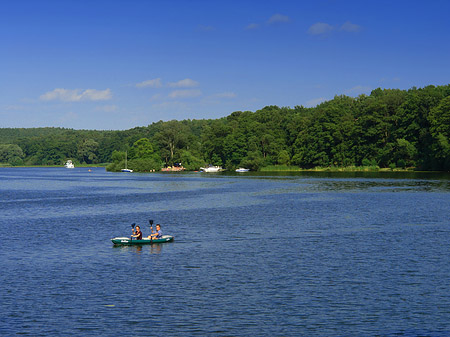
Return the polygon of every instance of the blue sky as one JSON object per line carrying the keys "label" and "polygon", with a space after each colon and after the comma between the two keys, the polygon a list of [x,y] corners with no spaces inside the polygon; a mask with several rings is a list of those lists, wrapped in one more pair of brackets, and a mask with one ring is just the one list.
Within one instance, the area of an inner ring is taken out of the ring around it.
{"label": "blue sky", "polygon": [[118,130],[148,125],[159,120],[221,118],[235,111],[255,111],[267,105],[290,106],[314,106],[337,95],[359,96],[379,87],[407,89],[416,86],[450,84],[450,1],[360,1],[329,0],[307,1],[215,1],[73,0],[1,0],[0,8],[0,127],[42,127],[49,126],[82,129]]}

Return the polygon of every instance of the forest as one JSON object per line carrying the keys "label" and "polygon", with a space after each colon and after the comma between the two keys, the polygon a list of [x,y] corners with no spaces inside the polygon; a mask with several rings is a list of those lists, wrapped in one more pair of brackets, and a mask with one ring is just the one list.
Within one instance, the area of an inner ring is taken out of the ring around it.
{"label": "forest", "polygon": [[256,111],[236,111],[225,117],[218,119],[158,121],[147,126],[121,131],[78,130],[59,128],[0,128],[0,162],[2,166],[62,165],[70,158],[75,164],[106,165],[108,170],[116,171],[123,167],[126,155],[129,168],[141,172],[157,170],[180,162],[187,170],[196,170],[206,164],[219,165],[227,169],[245,167],[254,170],[276,165],[296,167],[306,169],[321,167],[352,167],[369,166],[381,168],[404,168],[445,171],[450,171],[450,85],[440,86],[429,85],[423,88],[399,89],[374,89],[371,94],[352,97],[342,95],[310,108],[301,106],[289,107],[268,106]]}

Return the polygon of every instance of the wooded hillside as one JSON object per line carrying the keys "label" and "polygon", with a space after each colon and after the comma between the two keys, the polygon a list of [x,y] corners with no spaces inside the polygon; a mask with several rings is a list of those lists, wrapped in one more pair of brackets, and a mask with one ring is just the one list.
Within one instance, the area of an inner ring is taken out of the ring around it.
{"label": "wooded hillside", "polygon": [[98,131],[55,128],[17,129],[0,129],[0,162],[12,165],[62,165],[68,158],[77,163],[95,164],[116,162],[118,168],[128,152],[129,167],[134,166],[141,172],[180,162],[188,169],[196,169],[205,164],[221,165],[230,169],[241,165],[255,170],[268,165],[295,165],[303,168],[339,166],[415,167],[426,170],[450,170],[450,85],[405,89],[375,89],[369,96],[363,95],[358,97],[338,96],[313,108],[267,106],[255,112],[237,111],[224,118],[213,120],[192,120],[157,122],[145,127],[139,127],[124,131]]}

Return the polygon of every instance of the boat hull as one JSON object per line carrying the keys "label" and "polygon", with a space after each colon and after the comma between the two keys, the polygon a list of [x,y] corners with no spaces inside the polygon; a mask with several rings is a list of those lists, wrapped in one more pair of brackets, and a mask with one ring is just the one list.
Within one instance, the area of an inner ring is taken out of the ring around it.
{"label": "boat hull", "polygon": [[142,245],[159,243],[163,243],[170,242],[174,240],[174,237],[169,235],[164,235],[159,239],[155,239],[151,240],[147,238],[145,238],[141,240],[133,240],[132,241],[130,237],[118,237],[111,239],[114,245]]}
{"label": "boat hull", "polygon": [[69,168],[70,169],[74,168],[74,165],[72,161],[70,160],[68,160],[64,166],[65,168]]}
{"label": "boat hull", "polygon": [[202,172],[211,173],[218,172],[222,171],[222,167],[216,166],[212,166],[204,168],[202,167],[200,168]]}

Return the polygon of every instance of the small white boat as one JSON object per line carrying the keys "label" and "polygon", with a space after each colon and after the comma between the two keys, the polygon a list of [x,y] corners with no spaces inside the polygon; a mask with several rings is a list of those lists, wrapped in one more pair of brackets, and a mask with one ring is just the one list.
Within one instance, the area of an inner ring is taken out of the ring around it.
{"label": "small white boat", "polygon": [[67,161],[64,166],[66,168],[73,169],[74,167],[74,165],[72,161],[71,160],[67,160]]}
{"label": "small white boat", "polygon": [[120,170],[122,171],[120,172],[132,173],[133,171],[132,169],[128,169],[127,166],[127,153],[126,151],[125,158],[125,168]]}
{"label": "small white boat", "polygon": [[210,173],[213,172],[218,172],[222,170],[222,167],[218,166],[213,166],[211,165],[205,168],[201,167],[200,169],[201,171]]}
{"label": "small white boat", "polygon": [[248,172],[249,170],[250,169],[243,168],[239,168],[234,171],[239,172]]}

